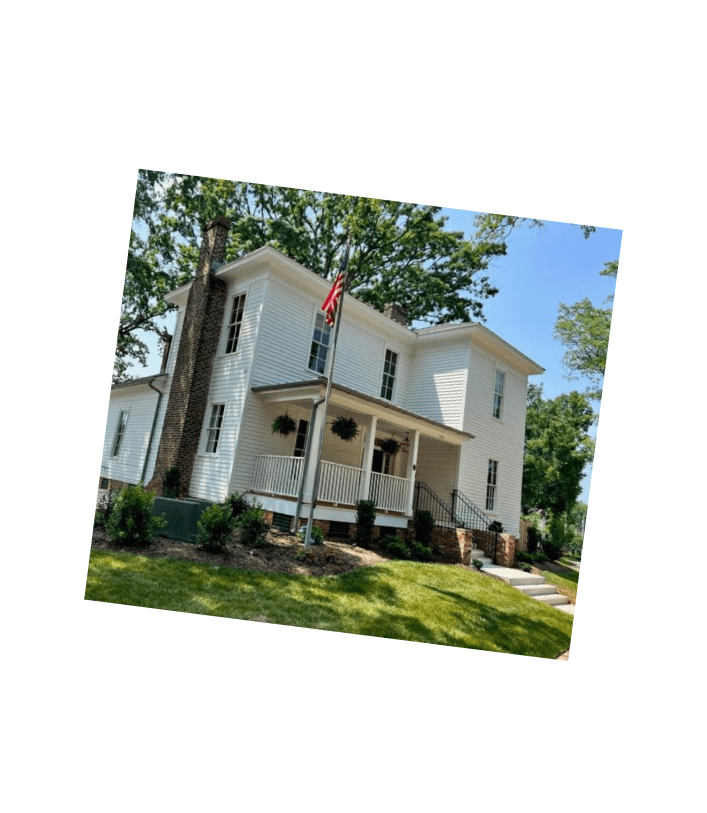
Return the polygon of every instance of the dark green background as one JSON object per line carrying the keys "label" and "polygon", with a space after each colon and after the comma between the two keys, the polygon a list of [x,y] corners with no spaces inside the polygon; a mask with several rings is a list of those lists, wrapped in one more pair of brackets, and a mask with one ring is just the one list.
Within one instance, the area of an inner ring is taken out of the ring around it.
{"label": "dark green background", "polygon": [[[614,4],[478,7],[411,3],[267,7],[260,16],[227,5],[191,6],[183,18],[171,6],[154,15],[143,6],[53,6],[9,19],[6,60],[4,301],[6,528],[4,609],[7,632],[5,740],[13,753],[6,793],[18,795],[17,809],[153,809],[192,808],[436,809],[546,805],[608,810],[681,806],[698,751],[691,749],[698,635],[684,637],[697,584],[671,566],[691,549],[671,529],[699,526],[701,517],[685,449],[702,410],[685,372],[701,345],[686,334],[679,348],[670,340],[694,323],[683,293],[695,293],[704,265],[697,250],[698,93],[698,26],[673,3],[671,14],[620,12]],[[72,605],[129,156],[633,220],[635,229],[579,668],[577,674],[73,610]]]}

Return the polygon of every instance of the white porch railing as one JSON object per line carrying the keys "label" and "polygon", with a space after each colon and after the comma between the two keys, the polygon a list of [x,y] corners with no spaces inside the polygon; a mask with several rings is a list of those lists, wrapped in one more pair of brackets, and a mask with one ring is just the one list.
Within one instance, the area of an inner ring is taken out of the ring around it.
{"label": "white porch railing", "polygon": [[[285,456],[257,455],[252,488],[253,491],[274,495],[297,497],[303,471],[304,458]],[[322,460],[321,465],[317,500],[340,505],[355,506],[360,498],[362,479],[364,473],[362,469]],[[378,509],[403,513],[407,513],[410,490],[410,482],[403,478],[371,472],[369,491],[369,499],[374,501]]]}
{"label": "white porch railing", "polygon": [[359,499],[363,471],[359,468],[334,463],[322,460],[321,465],[317,499],[321,501],[355,506]]}
{"label": "white porch railing", "polygon": [[256,455],[256,464],[252,490],[270,494],[297,497],[303,469],[303,457]]}
{"label": "white porch railing", "polygon": [[399,512],[407,514],[410,483],[407,479],[379,473],[372,471],[368,498],[374,501],[378,509]]}

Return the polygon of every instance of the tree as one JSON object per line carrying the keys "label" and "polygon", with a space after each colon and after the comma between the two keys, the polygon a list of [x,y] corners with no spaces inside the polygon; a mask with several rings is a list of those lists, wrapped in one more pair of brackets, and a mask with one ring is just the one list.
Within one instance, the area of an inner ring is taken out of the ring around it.
{"label": "tree", "polygon": [[[605,308],[595,307],[587,297],[572,305],[560,304],[559,311],[554,330],[554,337],[560,340],[566,348],[563,362],[569,373],[567,377],[570,381],[584,375],[595,389],[588,389],[588,395],[597,400],[601,399],[612,315],[613,294],[606,299],[610,306]],[[603,276],[617,277],[618,261],[605,263],[605,268],[599,273]]]}
{"label": "tree", "polygon": [[226,263],[268,243],[325,278],[331,278],[337,267],[337,256],[351,233],[350,293],[380,311],[388,301],[405,305],[409,323],[420,321],[430,323],[484,321],[483,301],[497,293],[484,272],[492,258],[506,253],[506,244],[490,235],[466,240],[463,232],[447,231],[438,207],[241,182],[139,170],[114,377],[123,378],[132,360],[144,362],[146,347],[135,334],[138,329],[160,333],[158,318],[171,308],[161,300],[165,292],[191,279],[196,262],[203,228],[213,218],[224,215],[232,222],[225,257]]}
{"label": "tree", "polygon": [[523,513],[529,513],[533,510],[549,511],[561,515],[574,505],[581,492],[584,467],[593,460],[594,441],[587,433],[595,418],[588,396],[578,392],[563,394],[554,399],[546,400],[542,399],[542,385],[530,385],[528,389],[522,495],[521,499]]}

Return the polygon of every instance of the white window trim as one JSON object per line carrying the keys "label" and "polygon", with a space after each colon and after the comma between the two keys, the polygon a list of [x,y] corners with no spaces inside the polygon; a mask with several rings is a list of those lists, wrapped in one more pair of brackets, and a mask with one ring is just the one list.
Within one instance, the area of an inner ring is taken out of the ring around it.
{"label": "white window trim", "polygon": [[[225,358],[238,357],[241,351],[243,336],[243,328],[246,320],[246,316],[249,294],[248,289],[233,292],[228,301],[223,328],[223,332],[220,346],[221,350],[220,355]],[[229,336],[230,321],[235,300],[242,296],[244,299],[243,316],[241,322],[241,326],[235,351],[227,352],[227,348]]]}
{"label": "white window trim", "polygon": [[[388,401],[390,403],[395,403],[397,392],[400,369],[400,365],[401,353],[386,343],[384,347],[383,360],[380,377],[379,396],[382,400]],[[386,354],[387,356],[388,351],[396,355],[396,368],[390,400],[389,400],[382,394],[384,377],[386,375],[385,370]]]}
{"label": "white window trim", "polygon": [[[118,418],[116,424],[111,445],[111,458],[118,458],[124,446],[125,437],[127,433],[127,429],[131,408],[129,407],[126,409],[119,409]],[[118,439],[118,433],[121,423],[121,418],[124,413],[125,415],[124,429],[120,438],[120,444],[117,452],[115,451],[116,443]]]}
{"label": "white window trim", "polygon": [[489,463],[492,462],[496,463],[494,490],[494,507],[490,510],[487,506],[484,511],[488,514],[497,515],[498,513],[499,478],[500,463],[498,459],[490,458],[487,460],[486,471],[486,478],[485,505],[488,506],[488,489],[490,484],[489,481]]}
{"label": "white window trim", "polygon": [[[214,401],[209,403],[206,411],[202,434],[203,441],[200,445],[201,451],[199,455],[207,458],[214,459],[220,456],[223,439],[223,434],[228,408],[228,402],[224,401]],[[219,429],[219,435],[215,452],[209,452],[207,448],[209,441],[209,435],[210,423],[214,408],[218,406],[224,406],[221,422]]]}
{"label": "white window trim", "polygon": [[309,335],[309,339],[306,352],[306,358],[304,368],[309,375],[321,376],[325,376],[327,372],[327,367],[330,361],[330,354],[332,346],[333,336],[333,329],[330,327],[330,343],[328,345],[324,371],[320,373],[310,367],[309,363],[311,355],[311,348],[314,341],[314,334],[316,327],[317,316],[320,314],[325,319],[325,313],[319,307],[315,306],[313,310],[313,315],[311,321]]}
{"label": "white window trim", "polygon": [[[493,419],[502,423],[504,422],[505,407],[507,395],[507,383],[508,377],[507,370],[495,364],[492,385],[491,416]],[[501,395],[501,400],[499,416],[495,415],[496,388],[496,384],[498,373],[503,373],[503,389]]]}

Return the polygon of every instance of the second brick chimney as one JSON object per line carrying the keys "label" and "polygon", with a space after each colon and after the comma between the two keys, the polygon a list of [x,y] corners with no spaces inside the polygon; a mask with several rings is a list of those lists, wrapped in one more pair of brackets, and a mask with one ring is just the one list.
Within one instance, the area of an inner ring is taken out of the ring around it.
{"label": "second brick chimney", "polygon": [[387,317],[405,326],[408,325],[407,309],[399,304],[390,302],[392,303],[386,303],[384,307],[383,314]]}

